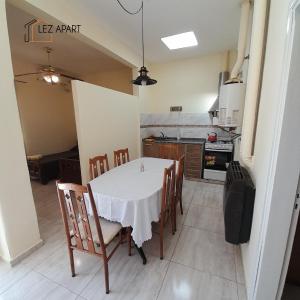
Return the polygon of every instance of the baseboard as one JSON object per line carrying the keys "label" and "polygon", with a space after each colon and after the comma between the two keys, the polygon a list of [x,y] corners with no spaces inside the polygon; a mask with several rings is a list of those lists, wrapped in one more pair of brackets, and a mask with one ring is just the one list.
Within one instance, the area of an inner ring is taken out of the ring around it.
{"label": "baseboard", "polygon": [[8,262],[12,267],[19,263],[24,259],[34,252],[44,244],[44,241],[40,239],[36,244],[25,251],[21,254],[16,257],[10,261]]}

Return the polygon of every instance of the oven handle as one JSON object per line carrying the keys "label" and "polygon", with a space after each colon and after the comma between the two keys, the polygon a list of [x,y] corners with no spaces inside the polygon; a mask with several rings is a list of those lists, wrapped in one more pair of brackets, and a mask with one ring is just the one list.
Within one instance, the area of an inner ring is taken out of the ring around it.
{"label": "oven handle", "polygon": [[224,152],[228,153],[233,152],[233,150],[225,149],[205,149],[205,151],[214,152],[223,152],[226,153]]}

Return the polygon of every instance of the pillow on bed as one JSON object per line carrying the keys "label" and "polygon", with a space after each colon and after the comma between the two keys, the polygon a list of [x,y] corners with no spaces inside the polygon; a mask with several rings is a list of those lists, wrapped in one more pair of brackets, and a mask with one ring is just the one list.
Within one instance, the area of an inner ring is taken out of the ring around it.
{"label": "pillow on bed", "polygon": [[29,155],[27,156],[27,160],[38,160],[42,158],[44,156],[41,154],[38,154],[34,155]]}

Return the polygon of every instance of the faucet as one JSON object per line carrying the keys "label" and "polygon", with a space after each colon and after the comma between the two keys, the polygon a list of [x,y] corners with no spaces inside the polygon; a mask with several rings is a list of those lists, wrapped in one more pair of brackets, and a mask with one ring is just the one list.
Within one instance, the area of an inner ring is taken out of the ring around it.
{"label": "faucet", "polygon": [[162,131],[160,132],[160,136],[162,139],[166,138],[166,137]]}

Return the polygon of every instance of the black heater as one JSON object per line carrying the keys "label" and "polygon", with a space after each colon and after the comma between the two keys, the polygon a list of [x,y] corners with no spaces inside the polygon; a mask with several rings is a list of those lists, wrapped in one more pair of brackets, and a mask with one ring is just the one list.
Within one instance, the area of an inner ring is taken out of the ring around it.
{"label": "black heater", "polygon": [[225,238],[228,243],[237,244],[249,242],[250,237],[252,222],[254,204],[255,194],[255,188],[250,176],[246,169],[240,166],[239,162],[235,161],[231,161],[227,170],[223,198],[223,206],[225,229]]}

